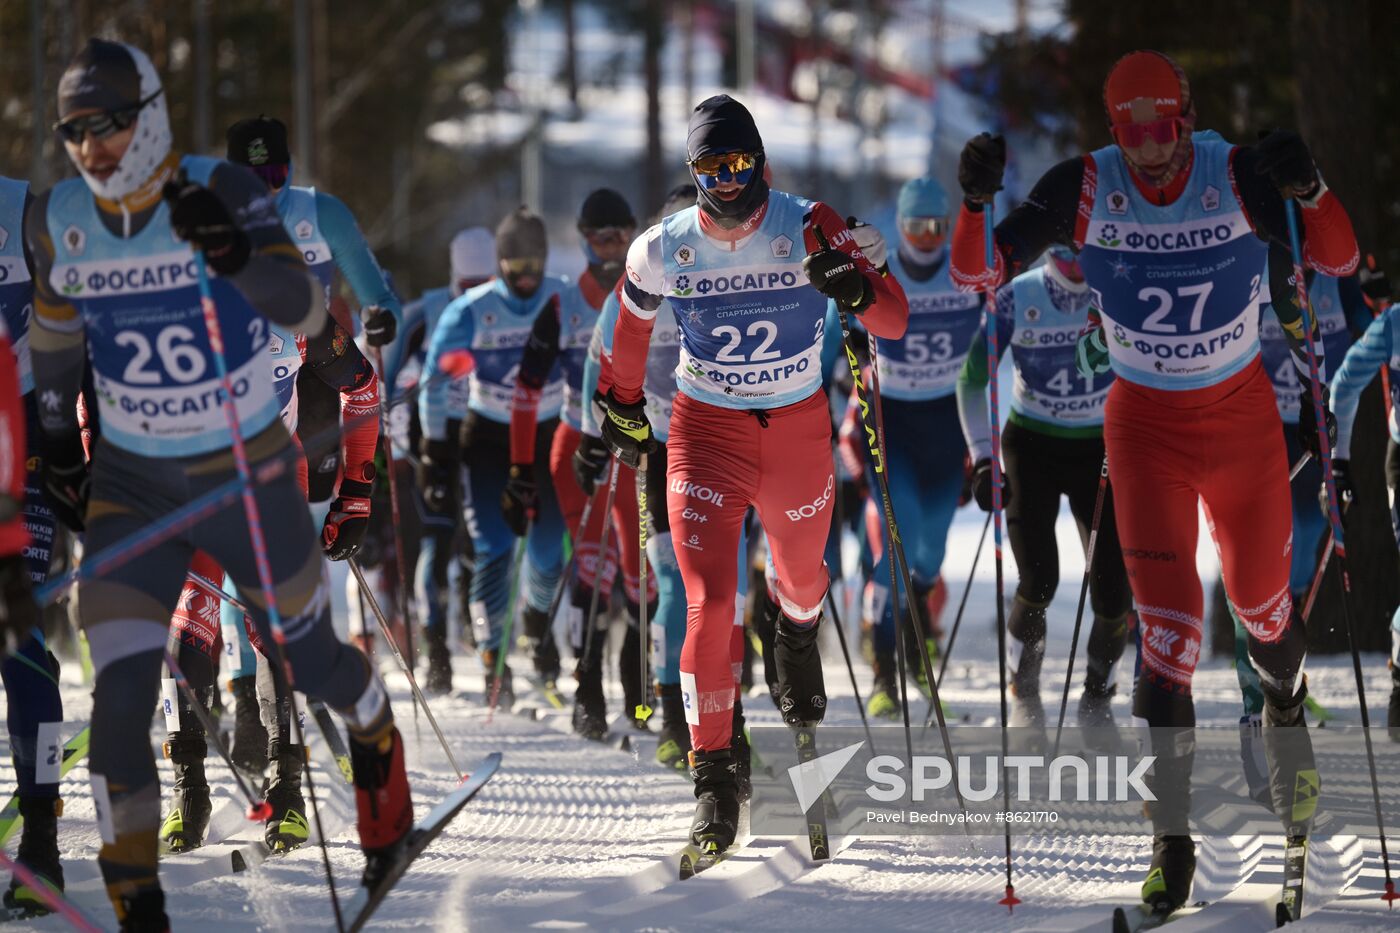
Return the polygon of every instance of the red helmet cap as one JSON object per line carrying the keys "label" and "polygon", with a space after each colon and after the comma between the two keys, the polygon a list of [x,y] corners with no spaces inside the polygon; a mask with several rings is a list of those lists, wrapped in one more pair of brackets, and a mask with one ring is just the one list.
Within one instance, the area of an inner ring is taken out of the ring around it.
{"label": "red helmet cap", "polygon": [[1183,71],[1172,59],[1161,53],[1148,50],[1139,50],[1127,54],[1116,62],[1106,80],[1103,93],[1104,104],[1111,124],[1142,123],[1172,117],[1189,117],[1192,110],[1189,84]]}

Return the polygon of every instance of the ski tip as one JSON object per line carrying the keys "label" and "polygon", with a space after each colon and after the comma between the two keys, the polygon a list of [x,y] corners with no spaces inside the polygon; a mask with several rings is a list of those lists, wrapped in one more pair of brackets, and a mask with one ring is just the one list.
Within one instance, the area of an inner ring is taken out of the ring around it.
{"label": "ski tip", "polygon": [[232,853],[231,860],[232,872],[242,872],[247,870],[247,865],[241,851],[236,850]]}
{"label": "ski tip", "polygon": [[1125,910],[1120,907],[1114,909],[1112,928],[1114,933],[1131,933],[1131,928],[1129,924]]}
{"label": "ski tip", "polygon": [[1292,917],[1287,906],[1283,902],[1278,902],[1275,908],[1275,927],[1280,928],[1291,922]]}

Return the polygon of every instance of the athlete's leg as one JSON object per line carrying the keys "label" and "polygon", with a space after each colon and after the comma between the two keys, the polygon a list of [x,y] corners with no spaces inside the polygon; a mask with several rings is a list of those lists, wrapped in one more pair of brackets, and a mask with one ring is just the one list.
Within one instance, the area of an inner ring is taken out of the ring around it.
{"label": "athlete's leg", "polygon": [[[1133,602],[1118,534],[1112,486],[1105,489],[1089,583],[1089,604],[1094,616],[1085,647],[1084,689],[1091,694],[1104,694],[1112,690],[1116,665],[1124,650],[1127,636],[1127,616]],[[1065,451],[1066,467],[1062,472],[1065,494],[1079,531],[1081,541],[1086,548],[1092,528],[1104,453],[1103,442],[1098,439],[1064,439],[1061,445]]]}
{"label": "athlete's leg", "polygon": [[504,620],[509,600],[515,539],[503,518],[500,505],[509,460],[507,427],[470,415],[463,433],[468,442],[464,446],[463,504],[474,551],[473,570],[470,592],[470,617],[479,650],[494,664],[496,653],[501,647]]}
{"label": "athlete's leg", "polygon": [[527,540],[527,559],[521,574],[520,594],[522,630],[531,642],[535,673],[548,684],[556,680],[560,669],[560,656],[548,612],[562,570],[562,538],[565,526],[548,468],[550,445],[557,428],[557,421],[551,420],[540,425],[536,437],[535,478],[539,495],[535,516],[530,525]]}
{"label": "athlete's leg", "polygon": [[[1317,493],[1322,485],[1321,469],[1316,458],[1310,458],[1290,485],[1293,525],[1292,555],[1289,576],[1289,586],[1295,602],[1301,605],[1316,568],[1321,541],[1327,526],[1327,518],[1319,507]],[[1289,465],[1296,463],[1303,454],[1297,435],[1296,425],[1285,424],[1283,429]]]}
{"label": "athlete's leg", "polygon": [[1033,717],[1040,712],[1039,697],[1041,667],[1046,648],[1046,614],[1059,583],[1059,559],[1055,528],[1060,506],[1059,460],[1053,438],[1011,421],[1003,432],[1002,450],[1009,493],[1005,511],[1008,539],[1020,575],[1008,621],[1007,651],[1010,680],[1015,695],[1029,705],[1025,711]]}

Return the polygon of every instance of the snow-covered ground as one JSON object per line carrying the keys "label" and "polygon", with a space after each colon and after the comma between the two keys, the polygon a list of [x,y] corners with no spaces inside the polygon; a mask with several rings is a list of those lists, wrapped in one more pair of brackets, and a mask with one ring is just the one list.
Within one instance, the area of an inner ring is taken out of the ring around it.
{"label": "snow-covered ground", "polygon": [[[588,743],[567,734],[567,712],[550,712],[541,719],[502,712],[488,722],[477,662],[461,657],[454,696],[433,700],[433,709],[464,768],[496,749],[505,753],[501,772],[415,866],[377,915],[376,928],[465,930],[676,929],[832,930],[941,929],[965,931],[1108,929],[1108,904],[1133,899],[1150,857],[1145,839],[1026,838],[1015,840],[1015,885],[1023,903],[1012,916],[996,904],[1004,884],[1001,838],[894,837],[838,839],[830,862],[812,866],[804,839],[756,838],[731,860],[691,881],[676,881],[674,855],[687,833],[693,801],[687,782],[652,763],[654,741],[640,736],[630,753]],[[330,902],[319,852],[314,845],[236,875],[223,870],[233,848],[257,838],[258,826],[232,821],[235,840],[166,860],[162,866],[175,928],[210,931],[333,929]],[[1281,838],[1252,836],[1209,840],[1202,847],[1195,894],[1212,906],[1173,925],[1180,930],[1268,930],[1280,880]],[[1382,883],[1375,839],[1345,840],[1313,851],[1305,930],[1395,929],[1377,896]],[[978,573],[945,686],[945,701],[975,722],[994,716],[997,706],[990,547]],[[114,924],[95,867],[97,834],[85,765],[66,779],[60,838],[72,900],[109,928]],[[426,722],[415,723],[405,682],[386,655],[382,658],[408,748],[409,772],[420,814],[456,782]],[[318,795],[330,834],[329,855],[342,898],[357,884],[361,863],[353,829],[353,803],[312,730]],[[1061,524],[1064,581],[1053,611],[1045,694],[1063,670],[1082,560],[1074,557],[1071,525]],[[1201,722],[1234,725],[1240,713],[1234,674],[1222,661],[1204,661],[1195,684]],[[1345,657],[1310,662],[1311,691],[1343,721],[1357,720],[1350,667]],[[981,513],[964,510],[954,528],[947,573],[958,595],[982,526]],[[829,724],[858,722],[847,679],[835,649],[828,650]],[[72,663],[64,668],[67,715],[74,722],[87,718],[91,700]],[[1365,658],[1373,717],[1383,717],[1387,683],[1382,656]],[[232,784],[220,763],[208,767],[217,798],[232,799]],[[748,700],[750,721],[777,721],[766,696]],[[1126,724],[1129,665],[1124,663],[1115,713]],[[63,922],[50,917],[32,924],[34,929],[60,929]],[[857,658],[862,690],[868,689],[869,669]]]}

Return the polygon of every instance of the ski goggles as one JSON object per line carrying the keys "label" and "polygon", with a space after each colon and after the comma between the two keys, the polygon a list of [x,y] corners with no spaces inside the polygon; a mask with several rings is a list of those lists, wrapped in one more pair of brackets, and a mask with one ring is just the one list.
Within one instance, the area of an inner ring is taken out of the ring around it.
{"label": "ski goggles", "polygon": [[608,226],[596,228],[580,228],[580,231],[589,244],[603,246],[615,243],[628,243],[633,229],[616,226]]}
{"label": "ski goggles", "polygon": [[899,225],[901,232],[910,237],[940,237],[945,236],[950,232],[951,222],[947,217],[910,217],[899,220]]}
{"label": "ski goggles", "polygon": [[135,123],[141,110],[155,100],[164,90],[157,91],[149,97],[129,107],[113,111],[104,111],[70,118],[53,124],[53,130],[62,136],[65,142],[77,145],[81,144],[86,135],[90,134],[96,139],[104,139],[129,128]]}
{"label": "ski goggles", "polygon": [[1180,137],[1182,122],[1179,117],[1169,117],[1151,121],[1120,124],[1111,127],[1112,135],[1120,147],[1131,149],[1140,147],[1150,138],[1159,145],[1164,146],[1173,143]]}
{"label": "ski goggles", "polygon": [[499,259],[499,265],[504,275],[508,277],[527,276],[537,277],[543,274],[544,266],[544,260],[537,257],[527,257],[529,258]]}
{"label": "ski goggles", "polygon": [[757,162],[757,153],[741,152],[731,152],[702,156],[689,162],[698,183],[706,189],[712,188],[725,179],[725,171],[735,182],[746,185]]}

